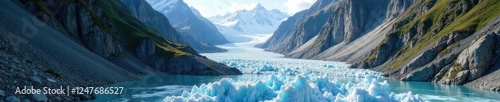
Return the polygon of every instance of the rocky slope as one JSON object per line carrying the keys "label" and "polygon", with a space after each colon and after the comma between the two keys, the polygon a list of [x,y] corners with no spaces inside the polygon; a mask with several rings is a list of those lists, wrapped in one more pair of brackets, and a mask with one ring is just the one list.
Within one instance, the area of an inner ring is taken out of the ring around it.
{"label": "rocky slope", "polygon": [[220,31],[224,34],[228,35],[241,34],[269,34],[276,30],[277,28],[283,20],[285,20],[288,16],[287,14],[275,9],[271,10],[268,10],[258,3],[252,10],[240,10],[233,13],[229,13],[225,15],[221,15],[207,18],[212,22],[214,22],[219,30]]}
{"label": "rocky slope", "polygon": [[174,43],[154,29],[148,27],[140,21],[117,0],[77,0],[64,2],[48,0],[44,1],[32,0],[2,0],[0,4],[0,61],[0,78],[0,100],[11,101],[21,100],[26,101],[75,101],[95,98],[91,95],[66,96],[62,95],[17,95],[13,94],[16,87],[29,86],[39,87],[46,86],[50,87],[63,86],[95,86],[123,81],[134,80],[138,79],[138,75],[160,73],[195,74],[225,75],[230,74],[242,74],[238,70],[210,60],[198,54],[190,47]]}
{"label": "rocky slope", "polygon": [[266,42],[257,46],[273,52],[285,53],[297,48],[316,36],[318,32],[322,25],[326,22],[327,18],[331,13],[331,8],[336,7],[337,3],[331,3],[337,0],[319,0],[313,4],[310,8],[299,12],[288,18],[280,24],[276,31],[273,34]]}
{"label": "rocky slope", "polygon": [[133,15],[146,25],[155,29],[161,34],[166,37],[173,42],[189,46],[195,50],[200,53],[213,52],[223,52],[228,50],[216,47],[213,45],[206,43],[202,43],[196,40],[194,40],[192,36],[188,34],[181,34],[176,31],[170,24],[169,20],[161,13],[153,9],[150,5],[150,4],[143,0],[121,0],[124,5],[131,11]]}
{"label": "rocky slope", "polygon": [[376,70],[383,71],[389,76],[397,79],[413,81],[429,81],[447,84],[464,84],[473,87],[490,90],[500,90],[500,83],[497,81],[500,77],[496,63],[498,63],[498,50],[496,46],[498,45],[498,21],[500,2],[493,0],[474,1],[460,0],[442,0],[440,1],[416,1],[400,18],[391,31],[386,37],[385,41],[381,43],[368,55],[364,57],[364,60],[356,61],[353,67],[366,68],[370,68],[375,67]]}
{"label": "rocky slope", "polygon": [[[323,23],[315,23],[322,28],[311,29],[315,25],[293,27],[289,27],[290,30],[277,30],[274,35],[265,43],[261,47],[274,52],[285,53],[288,57],[343,61],[354,64],[350,67],[359,68],[370,68],[384,73],[389,77],[402,80],[415,81],[428,81],[446,84],[463,84],[473,87],[490,90],[500,90],[500,84],[499,80],[500,76],[498,62],[498,26],[498,17],[500,13],[500,2],[493,0],[472,1],[468,0],[395,0],[371,1],[361,2],[353,0],[343,0],[333,4],[337,5],[330,7],[331,15],[325,15],[329,18]],[[319,21],[321,20],[305,19],[303,22]],[[315,32],[307,32],[307,28]],[[304,22],[298,25],[306,25]],[[284,34],[276,32],[285,32]]]}
{"label": "rocky slope", "polygon": [[311,58],[317,55],[331,47],[343,43],[349,43],[362,36],[369,31],[373,30],[376,26],[380,25],[385,18],[386,13],[389,1],[356,1],[347,0],[339,2],[339,5],[334,8],[331,14],[327,19],[325,24],[319,29],[318,34],[316,39],[312,39],[312,43],[305,45],[299,46],[303,48],[299,49],[296,49],[291,52],[287,54],[287,56],[299,58]]}
{"label": "rocky slope", "polygon": [[180,32],[185,34],[189,34],[192,38],[199,42],[210,45],[211,44],[215,45],[229,43],[227,39],[216,29],[215,25],[210,22],[205,22],[208,21],[204,18],[201,18],[195,15],[189,6],[181,0],[146,0],[153,8],[163,14],[169,19],[170,23],[175,28]]}

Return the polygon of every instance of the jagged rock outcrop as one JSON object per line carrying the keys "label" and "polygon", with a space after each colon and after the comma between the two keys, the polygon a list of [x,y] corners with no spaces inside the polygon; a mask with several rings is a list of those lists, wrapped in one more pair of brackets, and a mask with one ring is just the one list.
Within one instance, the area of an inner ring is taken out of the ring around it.
{"label": "jagged rock outcrop", "polygon": [[[464,81],[469,81],[474,80],[482,76],[490,66],[490,64],[493,58],[494,54],[493,49],[494,45],[494,36],[496,35],[489,34],[480,38],[469,46],[468,48],[461,52],[449,70],[441,81],[441,83],[460,84]],[[455,82],[447,82],[451,80],[458,80]],[[465,74],[461,74],[461,72],[463,73]]]}
{"label": "jagged rock outcrop", "polygon": [[[300,58],[307,58],[327,60],[349,61],[358,59],[370,51],[376,43],[383,41],[383,37],[385,33],[389,32],[387,26],[392,24],[394,19],[411,5],[412,1],[408,0],[366,1],[357,1],[345,0],[343,1],[333,2],[329,4],[320,11],[316,11],[315,15],[311,16],[303,21],[300,20],[299,27],[290,27],[288,28],[294,30],[282,33],[279,28],[273,36],[265,43],[260,46],[267,50],[280,53],[284,53],[287,57]],[[317,4],[323,4],[325,1],[318,1]],[[294,19],[293,16],[288,19]]]}
{"label": "jagged rock outcrop", "polygon": [[148,3],[143,0],[121,0],[121,1],[136,18],[145,24],[155,29],[170,40],[181,44],[186,44],[186,42],[178,32],[171,26],[169,21],[164,15],[157,11],[152,8]]}
{"label": "jagged rock outcrop", "polygon": [[259,45],[257,46],[266,49],[264,50],[280,53],[286,53],[291,51],[299,47],[304,44],[311,39],[315,37],[321,28],[324,23],[326,23],[327,18],[331,13],[331,9],[335,7],[338,4],[332,4],[338,0],[319,0],[313,4],[311,8],[298,12],[281,23],[273,34],[265,43]]}
{"label": "jagged rock outcrop", "polygon": [[[201,56],[194,50],[188,46],[178,44],[166,39],[165,35],[159,33],[154,29],[152,29],[141,22],[118,0],[102,1],[87,0],[84,1],[53,3],[49,1],[44,2],[40,1],[20,1],[20,5],[24,6],[34,14],[43,19],[52,27],[60,30],[60,32],[67,32],[70,38],[80,43],[88,49],[106,59],[113,59],[126,57],[130,59],[139,59],[143,62],[131,62],[140,65],[148,65],[154,69],[168,73],[188,74],[194,74],[192,73],[187,71],[179,73],[177,72],[167,72],[169,68],[177,68],[175,67],[168,67],[165,65],[174,64],[188,64],[192,63],[210,67],[221,63],[213,62],[206,58],[196,58]],[[242,74],[238,71],[230,70],[228,69],[235,69],[225,66],[221,66],[212,68],[227,69],[228,72],[198,73],[193,73],[196,74]],[[177,60],[176,57],[185,57],[195,59],[205,63],[201,63],[194,61],[187,61],[183,63],[168,63],[172,60]],[[79,28],[74,31],[66,30],[66,29],[75,27],[75,26]],[[35,8],[30,4],[37,4],[38,8]],[[144,46],[147,46],[148,50],[143,50]],[[136,11],[136,14],[140,17],[147,16],[145,15],[140,16]],[[212,71],[212,69],[208,69],[204,71]],[[69,10],[74,10],[77,12],[72,12]],[[144,43],[144,41],[148,41],[150,43]],[[114,63],[119,65],[124,63]],[[48,8],[46,9],[37,9],[39,8]],[[130,53],[132,56],[126,55]],[[169,32],[176,32],[174,31],[166,31]]]}
{"label": "jagged rock outcrop", "polygon": [[199,42],[204,43],[211,45],[224,44],[230,42],[216,29],[215,25],[210,22],[205,22],[209,20],[202,18],[196,16],[191,9],[184,1],[180,0],[146,0],[154,9],[163,14],[169,19],[171,25],[178,31],[182,33],[188,34],[194,39]]}
{"label": "jagged rock outcrop", "polygon": [[[292,27],[295,32],[285,32],[290,34],[283,37],[283,34],[277,33],[261,46],[267,50],[280,53],[284,53],[287,57],[300,58],[306,58],[327,60],[348,61],[357,60],[369,53],[371,49],[375,48],[376,44],[383,41],[383,37],[388,33],[391,26],[394,22],[394,19],[411,5],[412,0],[394,0],[372,1],[364,1],[342,0],[344,1],[332,2],[322,10],[315,13],[320,15],[313,15],[303,21],[301,25],[299,22],[299,27]],[[274,37],[279,37],[286,39],[283,41],[276,40]],[[318,1],[317,3],[322,3],[322,1]]]}
{"label": "jagged rock outcrop", "polygon": [[130,10],[132,14],[142,22],[152,28],[155,29],[161,34],[166,37],[173,42],[189,46],[195,50],[200,53],[213,52],[223,52],[228,50],[216,47],[213,45],[206,43],[202,43],[194,39],[193,39],[192,35],[188,34],[183,34],[179,33],[171,26],[169,21],[166,17],[166,16],[159,12],[153,9],[150,5],[150,4],[143,0],[121,0],[124,5]]}
{"label": "jagged rock outcrop", "polygon": [[[495,10],[495,5],[500,5],[500,2],[492,0],[475,1],[459,0],[453,1],[445,0],[439,1],[417,0],[410,8],[403,13],[404,15],[397,17],[397,22],[392,26],[391,31],[386,37],[385,40],[372,50],[370,54],[364,56],[363,60],[353,61],[353,67],[362,68],[371,68],[385,73],[385,75],[398,79],[412,81],[429,81],[447,84],[464,84],[468,86],[491,90],[498,90],[500,86],[500,82],[492,80],[499,79],[500,75],[492,73],[498,73],[496,63],[498,63],[496,52],[497,48],[498,25],[500,12]],[[490,81],[489,83],[484,81]]]}
{"label": "jagged rock outcrop", "polygon": [[[319,59],[325,60],[344,61],[351,63],[353,68],[368,68],[385,73],[384,76],[410,81],[429,81],[447,84],[464,84],[468,86],[491,90],[499,90],[500,85],[499,78],[498,45],[498,27],[500,11],[497,10],[500,5],[500,1],[490,0],[473,1],[467,0],[387,0],[362,2],[351,0],[343,0],[333,7],[331,13],[325,23],[316,23],[323,27],[316,32],[310,33],[305,30],[295,35],[294,31],[304,30],[300,27],[289,26],[292,30],[287,31],[278,29],[268,41],[260,46],[270,51],[283,53],[289,57]],[[285,32],[285,34],[277,33],[276,32]],[[294,16],[288,19],[294,20]],[[306,22],[312,19],[305,19]]]}
{"label": "jagged rock outcrop", "polygon": [[[46,0],[42,1],[36,0],[2,0],[0,4],[0,60],[0,84],[4,85],[0,89],[6,93],[14,93],[17,86],[32,86],[36,88],[47,87],[55,88],[61,86],[99,86],[123,81],[138,80],[140,75],[159,73],[218,75],[229,75],[242,74],[239,70],[208,59],[200,55],[190,47],[172,42],[165,36],[140,21],[118,0],[82,0],[66,1]],[[80,101],[96,98],[92,95],[31,95],[9,94],[9,100],[15,99],[42,101]],[[0,96],[0,101],[6,98]],[[14,79],[9,81],[4,79]]]}
{"label": "jagged rock outcrop", "polygon": [[[47,23],[43,22],[14,2],[21,3],[16,1],[4,0],[0,2],[0,84],[2,85],[0,88],[4,94],[0,100],[13,101],[19,100],[28,101],[77,101],[81,100],[77,96],[57,95],[31,95],[15,94],[16,87],[27,86],[32,86],[35,88],[49,87],[54,88],[61,86],[98,86],[123,81],[138,80],[139,78],[136,74],[108,61],[105,57],[110,54],[106,52],[118,51],[119,50],[106,51],[107,48],[96,48],[101,50],[92,50],[81,43],[76,42],[70,38],[68,33],[60,33],[61,28],[54,29],[56,22]],[[107,39],[98,38],[92,38],[103,44],[107,46]],[[86,30],[94,31],[96,28]],[[88,34],[87,37],[96,35]],[[55,20],[44,20],[49,22]],[[96,36],[99,37],[106,37],[104,36]],[[77,20],[72,21],[77,22]]]}
{"label": "jagged rock outcrop", "polygon": [[296,58],[312,58],[331,47],[341,43],[349,43],[351,42],[375,28],[376,26],[380,25],[385,18],[386,8],[388,7],[389,1],[359,1],[343,0],[345,1],[340,1],[338,6],[334,8],[331,14],[326,22],[319,31],[318,36],[311,45],[305,45],[303,49],[297,49],[285,55]]}

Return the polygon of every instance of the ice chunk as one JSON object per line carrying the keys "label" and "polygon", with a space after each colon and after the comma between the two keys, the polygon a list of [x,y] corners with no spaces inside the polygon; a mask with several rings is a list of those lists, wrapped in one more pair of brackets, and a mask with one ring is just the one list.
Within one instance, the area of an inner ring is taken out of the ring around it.
{"label": "ice chunk", "polygon": [[236,81],[226,78],[216,82],[194,86],[190,92],[184,91],[182,95],[178,96],[169,96],[164,99],[164,101],[195,101],[212,102],[216,101],[221,102],[248,102],[265,101],[306,102],[308,101],[313,102],[333,101],[342,102],[353,102],[351,101],[366,102],[393,101],[414,102],[422,101],[421,100],[418,95],[414,95],[410,92],[398,94],[390,92],[390,88],[386,81],[380,82],[374,79],[367,78],[357,83],[348,82],[344,83],[335,80],[331,80],[324,76],[319,77],[314,75],[309,76],[304,74],[300,75],[292,76],[282,74],[278,75],[268,75],[267,78],[256,78],[256,80],[242,81]]}

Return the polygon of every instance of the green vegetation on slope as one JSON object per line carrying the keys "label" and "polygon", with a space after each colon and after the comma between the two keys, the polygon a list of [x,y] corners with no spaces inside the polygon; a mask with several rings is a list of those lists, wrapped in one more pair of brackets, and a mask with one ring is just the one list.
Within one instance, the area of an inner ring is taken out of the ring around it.
{"label": "green vegetation on slope", "polygon": [[46,6],[39,0],[32,0],[32,2],[34,2],[36,7],[41,10],[46,14],[51,17],[53,17],[54,16],[51,10]]}
{"label": "green vegetation on slope", "polygon": [[177,57],[181,56],[190,55],[190,54],[184,51],[188,50],[192,50],[190,48],[184,45],[177,44],[170,41],[166,38],[162,36],[156,31],[148,27],[134,17],[125,7],[121,6],[121,2],[117,0],[98,0],[98,4],[102,6],[103,12],[106,16],[108,18],[113,22],[113,26],[117,28],[118,32],[121,36],[127,43],[129,49],[134,51],[140,44],[143,39],[148,38],[154,41],[156,49],[156,54],[165,57]]}
{"label": "green vegetation on slope", "polygon": [[[401,28],[396,30],[395,34],[404,34],[410,31],[410,29],[416,29],[413,27],[422,26],[425,31],[419,31],[422,32],[427,32],[423,37],[418,39],[414,47],[406,46],[399,51],[398,51],[396,55],[402,55],[399,60],[397,60],[390,65],[391,68],[398,67],[403,63],[407,61],[414,56],[420,51],[426,47],[431,45],[436,42],[444,36],[453,32],[463,32],[467,34],[471,34],[480,29],[484,26],[496,16],[500,15],[500,0],[484,0],[478,4],[473,7],[470,11],[461,11],[461,7],[458,2],[461,0],[439,0],[432,8],[421,16],[413,20],[409,23],[405,25]],[[428,0],[424,3],[428,3],[432,0]],[[407,18],[402,20],[403,21],[411,18]],[[414,11],[415,13],[420,11]],[[427,28],[430,30],[425,30]],[[451,8],[448,6],[452,6]]]}

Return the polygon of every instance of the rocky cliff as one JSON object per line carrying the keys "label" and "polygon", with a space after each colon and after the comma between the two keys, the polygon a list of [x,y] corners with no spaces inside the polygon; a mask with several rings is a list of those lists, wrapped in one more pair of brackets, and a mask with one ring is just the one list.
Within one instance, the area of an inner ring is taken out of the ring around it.
{"label": "rocky cliff", "polygon": [[[176,67],[167,67],[170,65],[169,60],[175,60],[186,57],[188,58],[203,57],[188,46],[178,44],[171,41],[154,29],[148,27],[140,21],[118,1],[78,1],[78,0],[74,2],[51,3],[51,1],[44,2],[38,1],[33,4],[38,4],[36,8],[29,5],[31,1],[21,1],[19,2],[34,14],[48,22],[49,26],[54,25],[53,27],[60,30],[60,32],[67,32],[69,36],[77,42],[79,42],[90,50],[104,58],[110,59],[116,57],[121,57],[127,53],[133,53],[135,56],[154,68],[167,69],[176,69]],[[209,60],[205,58],[201,58],[199,59]],[[220,67],[211,67],[215,69]],[[187,71],[180,73],[189,73]],[[191,62],[183,63],[184,64],[191,63]],[[220,64],[214,62],[212,64]],[[201,65],[203,66],[207,64],[200,64]],[[47,8],[45,9],[38,9],[40,8]],[[197,64],[199,62],[192,62]]]}
{"label": "rocky cliff", "polygon": [[264,50],[281,53],[286,53],[292,50],[297,48],[305,43],[317,35],[317,33],[321,27],[326,21],[327,17],[331,14],[331,8],[336,7],[336,4],[332,3],[337,0],[319,0],[313,4],[310,8],[299,12],[288,18],[279,25],[277,29],[269,39],[264,43],[257,46],[266,49]]}
{"label": "rocky cliff", "polygon": [[[299,20],[296,27],[281,27],[291,30],[284,30],[278,29],[273,36],[265,43],[261,46],[270,51],[282,53],[289,57],[298,58],[326,59],[329,60],[340,60],[344,61],[353,60],[351,56],[360,56],[368,50],[371,50],[372,45],[382,41],[384,36],[383,32],[387,32],[387,26],[391,24],[396,17],[410,6],[412,2],[411,0],[394,0],[372,1],[341,0],[336,2],[330,3],[319,11],[312,11],[314,12],[312,16],[309,14],[306,19]],[[315,5],[324,5],[329,1],[319,1]],[[312,10],[318,10],[317,6],[313,6]],[[355,52],[352,50],[360,50],[360,52]],[[303,12],[312,12],[307,10]],[[291,17],[292,20],[297,18]]]}
{"label": "rocky cliff", "polygon": [[201,18],[195,15],[191,9],[184,1],[180,0],[145,0],[156,10],[163,14],[169,19],[170,23],[174,27],[180,32],[185,34],[189,34],[192,38],[199,42],[204,43],[216,45],[221,44],[230,43],[217,29],[214,24],[213,24],[204,18]]}
{"label": "rocky cliff", "polygon": [[[290,57],[342,61],[352,63],[354,68],[368,68],[382,72],[389,77],[402,80],[415,81],[429,81],[447,84],[464,84],[468,86],[491,90],[499,90],[500,82],[496,81],[500,78],[498,62],[498,17],[500,13],[500,2],[493,0],[418,0],[393,0],[371,1],[342,0],[328,5],[337,4],[330,8],[332,14],[323,16],[329,17],[322,23],[301,27],[287,27],[292,30],[277,30],[273,36],[265,43],[261,47],[274,52],[282,53]],[[322,26],[314,32],[309,32],[303,28],[318,26]],[[301,22],[307,22],[313,20],[309,18]],[[291,32],[295,30],[300,32]]]}
{"label": "rocky cliff", "polygon": [[[154,29],[155,29],[161,34],[166,37],[173,42],[189,46],[195,50],[200,53],[215,52],[223,52],[228,50],[216,47],[215,46],[208,43],[203,43],[198,41],[192,37],[192,35],[183,33],[185,34],[178,33],[175,29],[170,23],[166,16],[159,12],[153,9],[150,5],[150,4],[143,0],[121,0],[124,5],[128,8],[135,17],[148,26]],[[215,29],[217,28],[212,28]]]}
{"label": "rocky cliff", "polygon": [[497,62],[498,51],[497,47],[498,25],[499,8],[500,2],[493,0],[474,1],[458,0],[424,1],[420,0],[415,2],[395,24],[391,32],[382,43],[361,61],[356,61],[353,67],[366,68],[374,68],[380,71],[385,72],[388,76],[403,80],[416,81],[429,81],[447,84],[462,84],[483,89],[494,90],[499,90],[500,84],[497,80],[500,74],[496,74],[498,69]]}
{"label": "rocky cliff", "polygon": [[0,84],[4,85],[0,89],[3,93],[0,99],[10,101],[14,100],[33,101],[75,101],[96,98],[91,95],[66,96],[62,95],[13,95],[15,87],[25,85],[37,87],[46,86],[52,87],[61,86],[95,86],[123,81],[139,79],[137,75],[160,73],[218,75],[241,74],[238,70],[210,60],[200,55],[188,46],[183,45],[172,42],[167,37],[156,30],[147,26],[139,20],[118,0],[79,0],[61,1],[47,0],[43,1],[33,0],[5,0],[0,2],[0,57],[1,61],[0,66]]}
{"label": "rocky cliff", "polygon": [[334,8],[332,8],[332,12],[330,16],[328,16],[326,23],[322,25],[318,32],[317,38],[313,40],[310,44],[304,45],[303,44],[301,49],[297,49],[287,54],[287,56],[299,58],[310,58],[314,57],[324,51],[336,45],[343,43],[350,43],[361,36],[372,30],[377,26],[381,24],[385,17],[389,1],[374,1],[366,0],[368,1],[357,0],[359,1],[351,0],[346,0],[339,2],[339,5]]}

